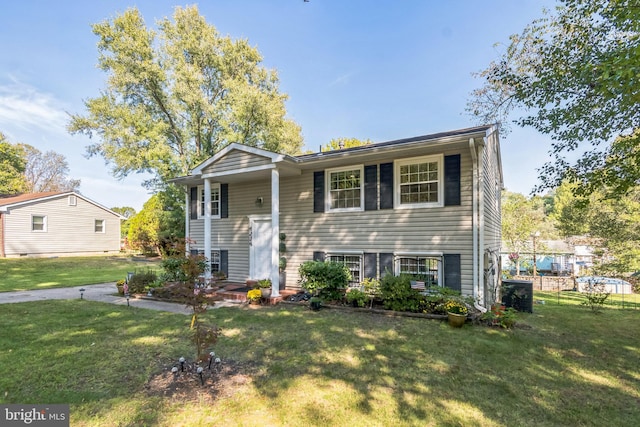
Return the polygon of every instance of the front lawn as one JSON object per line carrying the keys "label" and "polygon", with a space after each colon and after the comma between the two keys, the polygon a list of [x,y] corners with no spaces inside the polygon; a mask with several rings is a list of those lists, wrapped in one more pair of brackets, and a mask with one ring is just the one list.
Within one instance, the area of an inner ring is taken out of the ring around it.
{"label": "front lawn", "polygon": [[0,316],[4,331],[0,336],[0,403],[71,403],[71,426],[155,425],[164,426],[195,426],[199,425],[378,426],[470,425],[479,426],[636,425],[640,423],[640,341],[637,311],[605,309],[599,316],[580,306],[535,305],[533,314],[519,314],[520,326],[510,330],[466,325],[460,329],[450,328],[446,322],[330,309],[313,312],[302,306],[283,305],[253,309],[225,308],[208,311],[204,318],[224,328],[215,350],[224,365],[238,368],[230,377],[216,379],[227,388],[211,393],[211,382],[203,386],[194,378],[190,392],[178,395],[167,392],[149,386],[151,378],[157,379],[182,356],[192,359],[194,351],[187,335],[190,317],[80,300],[3,304]]}
{"label": "front lawn", "polygon": [[143,271],[150,269],[159,269],[159,261],[151,262],[144,258],[140,257],[112,256],[93,256],[89,257],[30,258],[10,258],[0,259],[0,292],[65,287],[111,282],[126,278],[126,272]]}

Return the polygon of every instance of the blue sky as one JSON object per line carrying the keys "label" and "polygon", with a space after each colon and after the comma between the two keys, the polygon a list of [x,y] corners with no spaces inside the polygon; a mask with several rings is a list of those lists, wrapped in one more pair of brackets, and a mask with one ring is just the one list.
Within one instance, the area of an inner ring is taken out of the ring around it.
{"label": "blue sky", "polygon": [[[201,14],[224,35],[246,39],[261,52],[265,66],[278,70],[281,90],[289,95],[287,114],[302,127],[306,149],[316,151],[334,137],[353,137],[378,142],[468,127],[475,123],[463,113],[470,92],[481,84],[471,74],[484,68],[506,48],[509,35],[520,32],[526,24],[541,16],[543,7],[552,8],[555,2],[548,0],[329,0],[205,0],[198,5]],[[144,177],[135,174],[121,181],[112,177],[102,157],[88,159],[83,155],[90,140],[84,136],[71,136],[65,131],[69,113],[84,113],[83,100],[97,96],[105,84],[106,74],[97,69],[97,37],[91,32],[91,25],[113,17],[130,7],[138,7],[148,26],[154,26],[157,19],[172,15],[174,7],[192,4],[161,0],[119,1],[75,1],[24,0],[4,3],[0,16],[0,129],[11,141],[30,144],[44,152],[51,150],[64,155],[70,164],[70,177],[82,180],[80,192],[107,207],[131,206],[139,210],[150,194],[139,185]],[[537,182],[537,169],[548,159],[549,139],[533,130],[514,128],[513,132],[502,140],[503,169],[506,189],[528,194]]]}

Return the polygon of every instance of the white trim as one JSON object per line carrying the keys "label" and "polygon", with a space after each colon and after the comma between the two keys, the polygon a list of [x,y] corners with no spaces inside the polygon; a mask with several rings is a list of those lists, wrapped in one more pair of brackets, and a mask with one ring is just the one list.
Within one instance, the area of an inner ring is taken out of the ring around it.
{"label": "white trim", "polygon": [[280,177],[278,168],[274,168],[271,172],[271,267],[270,276],[272,284],[272,297],[276,297],[280,296],[279,289],[279,280],[280,276],[279,271],[279,261],[280,255],[279,251],[280,241],[279,237],[280,233]]}
{"label": "white trim", "polygon": [[329,250],[325,251],[325,257],[327,257],[331,255],[364,255],[364,251],[360,250]]}
{"label": "white trim", "polygon": [[[359,212],[364,211],[364,195],[365,191],[364,184],[364,167],[363,163],[358,165],[351,165],[349,166],[325,169],[325,212]],[[331,174],[347,171],[351,171],[357,169],[360,173],[360,207],[342,208],[331,208]]]}
{"label": "white trim", "polygon": [[270,159],[272,163],[283,161],[288,156],[249,146],[237,143],[232,143],[216,153],[214,156],[206,160],[192,170],[190,174],[195,175],[201,174],[203,170],[223,157],[227,155],[230,151],[236,150],[252,154]]}
{"label": "white trim", "polygon": [[[104,219],[94,219],[94,233],[98,233],[102,234],[106,233],[106,220]],[[102,231],[96,231],[97,222],[100,221],[101,221],[102,225],[101,224]]]}
{"label": "white trim", "polygon": [[441,253],[436,256],[436,253],[422,252],[421,253],[415,252],[409,252],[411,253],[404,252],[406,253],[394,253],[394,274],[397,275],[401,274],[400,271],[400,258],[418,258],[433,259],[437,261],[437,285],[443,288],[444,284],[444,255]]}
{"label": "white trim", "polygon": [[[444,154],[433,155],[416,157],[394,160],[394,186],[393,190],[394,194],[394,209],[428,208],[444,206]],[[408,183],[402,184],[400,181],[400,168],[405,165],[420,163],[435,162],[437,162],[438,168],[437,177],[438,198],[437,202],[408,203],[402,204],[401,201],[401,192],[400,190],[402,185],[409,185]]]}
{"label": "white trim", "polygon": [[[201,219],[205,218],[205,213],[202,212],[202,208],[203,204],[207,204],[206,199],[203,203],[202,196],[205,195],[205,185],[197,185],[197,196],[198,200],[197,207],[197,219]],[[216,188],[218,192],[218,214],[216,215],[211,214],[211,219],[221,219],[221,187],[220,183],[210,183],[210,190],[209,194]],[[211,202],[211,198],[209,195],[209,205],[210,207]],[[206,206],[205,211],[206,213]]]}
{"label": "white trim", "polygon": [[266,170],[271,170],[275,169],[275,165],[271,164],[256,166],[230,170],[221,172],[217,172],[205,174],[202,175],[203,178],[215,178],[238,174],[239,173],[248,173],[261,171]]}
{"label": "white trim", "polygon": [[[48,226],[47,215],[40,215],[32,214],[31,216],[31,220],[30,224],[31,232],[38,233],[44,233],[48,231]],[[39,217],[43,218],[43,229],[41,230],[34,230],[33,225],[34,227],[34,223],[33,221],[34,217]]]}

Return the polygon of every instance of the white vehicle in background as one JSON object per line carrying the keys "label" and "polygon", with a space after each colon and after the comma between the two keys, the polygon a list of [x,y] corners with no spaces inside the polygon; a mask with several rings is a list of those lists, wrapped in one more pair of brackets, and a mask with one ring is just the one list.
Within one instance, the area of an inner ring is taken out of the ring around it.
{"label": "white vehicle in background", "polygon": [[598,276],[583,276],[576,278],[577,288],[578,292],[584,292],[589,290],[593,285],[604,284],[604,291],[613,294],[630,294],[633,292],[631,283],[621,279]]}

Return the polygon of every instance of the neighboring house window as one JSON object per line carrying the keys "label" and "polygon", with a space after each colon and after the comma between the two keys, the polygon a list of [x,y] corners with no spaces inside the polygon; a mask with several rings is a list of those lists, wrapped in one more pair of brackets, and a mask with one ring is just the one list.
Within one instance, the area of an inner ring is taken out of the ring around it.
{"label": "neighboring house window", "polygon": [[363,166],[357,166],[353,167],[327,170],[326,173],[329,211],[362,211],[364,203],[363,200],[364,196],[363,181]]}
{"label": "neighboring house window", "polygon": [[47,230],[47,218],[48,217],[44,216],[33,215],[31,218],[32,222],[31,220],[32,231],[37,232],[46,232]]}
{"label": "neighboring house window", "polygon": [[428,156],[397,161],[395,164],[395,177],[394,182],[396,183],[395,194],[396,201],[395,206],[401,208],[439,206],[443,206],[443,156]]}
{"label": "neighboring house window", "polygon": [[327,258],[328,261],[331,262],[341,263],[345,265],[351,273],[351,281],[349,282],[349,286],[359,286],[361,281],[362,273],[362,255],[356,254],[329,254]]}
{"label": "neighboring house window", "polygon": [[68,205],[71,206],[76,206],[77,204],[77,199],[75,195],[70,195],[68,198]]}
{"label": "neighboring house window", "polygon": [[425,284],[428,286],[438,286],[442,285],[441,274],[442,258],[437,256],[405,255],[399,255],[397,258],[397,270],[398,274],[409,274],[424,279]]}
{"label": "neighboring house window", "polygon": [[94,231],[97,233],[104,233],[105,231],[105,220],[103,219],[96,219],[94,225]]}
{"label": "neighboring house window", "polygon": [[[211,214],[213,218],[220,218],[220,183],[212,183],[211,186]],[[204,218],[205,214],[205,199],[204,186],[198,186],[199,201],[198,206],[198,218]]]}

